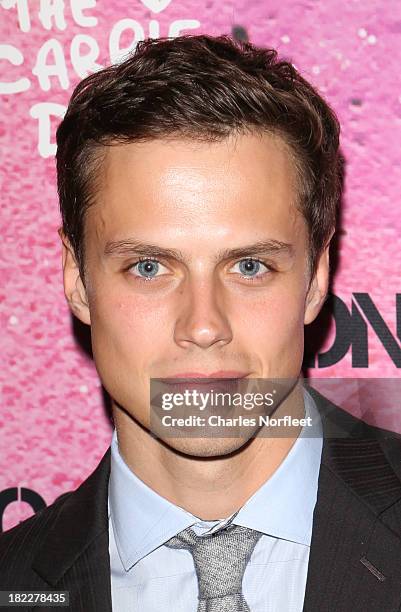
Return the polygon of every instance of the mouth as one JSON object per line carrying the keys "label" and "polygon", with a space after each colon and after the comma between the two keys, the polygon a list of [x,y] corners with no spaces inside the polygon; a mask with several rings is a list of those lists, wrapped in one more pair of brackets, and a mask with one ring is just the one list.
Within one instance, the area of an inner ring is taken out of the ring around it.
{"label": "mouth", "polygon": [[249,375],[249,372],[229,371],[218,371],[207,374],[196,372],[184,372],[178,373],[171,377],[157,379],[166,392],[175,393],[184,393],[187,389],[189,392],[196,391],[205,393],[211,391],[223,393],[235,393],[238,389],[240,382]]}
{"label": "mouth", "polygon": [[160,380],[183,379],[197,379],[201,378],[220,379],[236,379],[243,378],[249,375],[249,372],[245,372],[234,370],[221,370],[209,373],[191,372],[181,372],[173,374],[166,378],[161,378]]}

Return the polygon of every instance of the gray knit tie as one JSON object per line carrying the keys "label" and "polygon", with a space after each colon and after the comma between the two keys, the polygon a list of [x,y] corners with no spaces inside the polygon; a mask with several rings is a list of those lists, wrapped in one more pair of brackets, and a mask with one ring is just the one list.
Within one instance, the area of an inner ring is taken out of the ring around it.
{"label": "gray knit tie", "polygon": [[221,530],[206,536],[198,537],[190,527],[181,532],[166,542],[166,546],[173,548],[183,548],[189,550],[192,554],[198,579],[199,593],[199,599],[198,612],[251,612],[242,593],[242,581],[245,569],[258,540],[263,534],[257,531],[241,526],[231,524]]}

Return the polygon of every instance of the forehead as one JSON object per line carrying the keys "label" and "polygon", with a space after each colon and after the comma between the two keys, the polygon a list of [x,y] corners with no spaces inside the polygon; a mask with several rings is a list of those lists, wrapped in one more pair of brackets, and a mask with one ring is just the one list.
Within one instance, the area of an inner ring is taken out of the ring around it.
{"label": "forehead", "polygon": [[255,232],[262,223],[284,233],[294,230],[303,221],[296,207],[297,195],[297,181],[294,160],[289,149],[280,137],[261,133],[231,136],[216,142],[204,142],[186,139],[170,138],[114,145],[107,148],[100,172],[100,179],[93,204],[87,213],[87,239],[95,239],[99,242],[122,237],[127,234],[146,230],[152,239],[163,237],[163,232],[173,224],[176,231],[181,227],[183,234],[188,227],[204,228],[205,232],[217,232],[223,237],[224,232],[240,232],[246,227],[254,226]]}

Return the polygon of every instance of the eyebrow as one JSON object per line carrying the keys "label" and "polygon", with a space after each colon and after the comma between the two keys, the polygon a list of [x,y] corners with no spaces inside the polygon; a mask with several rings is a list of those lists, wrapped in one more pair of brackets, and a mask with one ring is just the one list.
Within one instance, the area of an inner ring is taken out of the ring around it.
{"label": "eyebrow", "polygon": [[[180,250],[161,247],[157,245],[146,243],[133,239],[125,239],[117,241],[108,241],[105,246],[104,251],[104,256],[109,257],[124,257],[136,255],[147,257],[170,259],[175,259],[183,263],[187,263],[187,259]],[[292,244],[273,239],[269,239],[231,249],[222,249],[216,254],[215,261],[227,259],[246,257],[251,255],[265,255],[269,256],[286,255],[293,259],[295,254],[295,250]]]}

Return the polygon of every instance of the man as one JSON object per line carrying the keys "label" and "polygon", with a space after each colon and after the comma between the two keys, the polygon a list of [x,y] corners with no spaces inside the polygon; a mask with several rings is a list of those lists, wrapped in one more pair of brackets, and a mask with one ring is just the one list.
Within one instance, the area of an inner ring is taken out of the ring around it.
{"label": "man", "polygon": [[[112,443],[97,468],[80,487],[4,534],[0,540],[0,586],[2,590],[69,591],[69,608],[75,612],[219,611],[392,612],[401,610],[401,483],[396,473],[401,456],[400,436],[364,424],[333,404],[316,391],[301,384],[304,326],[316,318],[326,297],[329,279],[329,249],[335,226],[339,189],[338,122],[326,103],[289,63],[278,60],[275,52],[233,42],[226,37],[184,36],[175,39],[144,40],[128,60],[92,75],[78,85],[57,134],[57,162],[65,294],[73,314],[91,327],[93,355],[101,381],[110,395],[115,428]],[[290,415],[295,424],[289,435],[276,435],[268,424],[236,436],[154,434],[152,425],[151,379],[158,379],[175,391],[184,378],[191,390],[235,382],[296,380],[275,408],[274,415]],[[312,435],[302,423],[303,416],[313,423]]]}

